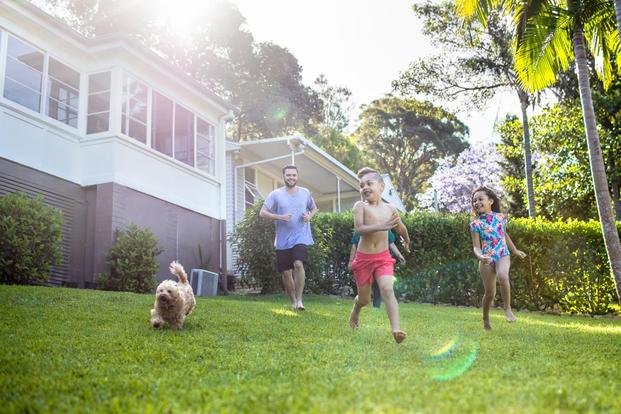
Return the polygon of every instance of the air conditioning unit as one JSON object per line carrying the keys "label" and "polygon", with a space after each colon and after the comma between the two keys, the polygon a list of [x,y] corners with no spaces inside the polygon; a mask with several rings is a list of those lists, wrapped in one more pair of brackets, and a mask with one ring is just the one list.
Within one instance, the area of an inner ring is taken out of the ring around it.
{"label": "air conditioning unit", "polygon": [[218,287],[219,275],[213,272],[201,269],[192,269],[190,276],[190,284],[196,296],[216,296],[218,293]]}

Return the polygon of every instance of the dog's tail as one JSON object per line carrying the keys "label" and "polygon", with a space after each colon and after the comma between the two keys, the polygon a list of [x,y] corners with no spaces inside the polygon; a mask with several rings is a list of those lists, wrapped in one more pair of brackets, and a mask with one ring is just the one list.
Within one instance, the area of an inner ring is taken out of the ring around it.
{"label": "dog's tail", "polygon": [[183,284],[187,284],[188,282],[188,278],[186,273],[183,267],[179,262],[175,261],[173,261],[170,265],[169,269],[171,273],[178,277],[179,281]]}

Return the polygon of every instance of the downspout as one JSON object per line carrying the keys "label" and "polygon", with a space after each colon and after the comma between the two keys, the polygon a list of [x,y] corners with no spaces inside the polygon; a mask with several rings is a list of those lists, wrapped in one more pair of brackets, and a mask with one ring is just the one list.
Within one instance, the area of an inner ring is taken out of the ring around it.
{"label": "downspout", "polygon": [[[235,115],[233,111],[229,110],[226,115],[219,118],[218,122],[221,136],[224,138],[221,142],[222,148],[219,152],[221,154],[220,158],[218,175],[221,179],[220,194],[220,211],[224,213],[223,219],[218,220],[219,240],[220,238],[219,249],[219,255],[220,259],[219,268],[219,275],[224,294],[228,294],[228,283],[227,276],[228,272],[227,259],[226,221],[226,152],[225,148],[226,144],[226,124],[234,119]],[[220,140],[216,139],[216,143]]]}

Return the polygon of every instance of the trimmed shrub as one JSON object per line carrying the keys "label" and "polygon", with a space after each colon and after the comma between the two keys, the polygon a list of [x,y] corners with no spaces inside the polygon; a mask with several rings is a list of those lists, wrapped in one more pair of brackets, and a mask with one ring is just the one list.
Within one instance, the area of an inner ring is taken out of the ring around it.
{"label": "trimmed shrub", "polygon": [[145,293],[153,291],[156,286],[156,274],[159,268],[156,258],[163,250],[158,245],[158,241],[149,228],[140,229],[134,224],[130,224],[126,230],[116,229],[114,242],[107,253],[107,263],[110,273],[98,275],[98,289],[135,292],[136,293]]}
{"label": "trimmed shrub", "polygon": [[[512,257],[510,276],[512,287],[512,303],[516,309],[543,310],[556,309],[571,313],[604,314],[612,311],[610,305],[618,300],[609,266],[599,223],[595,221],[583,222],[574,220],[553,222],[525,219],[509,219],[507,231],[518,248],[526,252],[528,256],[522,260]],[[470,215],[464,214],[417,213],[402,216],[410,235],[412,252],[406,256],[407,265],[395,267],[395,291],[400,299],[433,303],[445,303],[457,305],[480,305],[483,290],[478,271],[478,262],[474,257],[469,229]],[[316,241],[325,240],[327,251],[320,247],[321,257],[307,268],[306,285],[313,293],[338,294],[355,288],[353,278],[347,268],[353,224],[352,212],[340,213],[321,213],[315,216],[312,225]],[[241,272],[263,286],[264,280],[281,281],[276,271],[273,247],[273,223],[262,223],[257,228],[259,204],[244,220],[233,239],[240,252],[238,267]]]}
{"label": "trimmed shrub", "polygon": [[61,240],[62,213],[59,209],[48,206],[44,203],[43,197],[39,195],[32,198],[23,193],[18,192],[0,196],[0,283],[19,284],[42,284],[48,281],[50,267],[61,263],[62,259]]}

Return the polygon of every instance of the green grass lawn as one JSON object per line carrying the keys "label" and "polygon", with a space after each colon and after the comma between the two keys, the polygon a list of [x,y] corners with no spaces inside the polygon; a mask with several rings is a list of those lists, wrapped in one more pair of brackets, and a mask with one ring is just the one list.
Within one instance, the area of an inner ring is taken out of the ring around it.
{"label": "green grass lawn", "polygon": [[86,290],[0,286],[0,404],[2,412],[129,412],[144,413],[249,412],[419,412],[428,413],[621,412],[621,320],[547,315],[518,312],[519,323],[508,325],[499,310],[492,313],[493,332],[482,331],[480,309],[411,304],[401,304],[402,327],[410,336],[399,346],[392,340],[385,312],[367,308],[362,311],[360,330],[352,331],[346,323],[353,300],[313,296],[305,298],[306,313],[291,313],[284,296],[235,296],[198,299],[197,306],[182,331],[154,330],[149,327],[149,312],[154,296]]}

